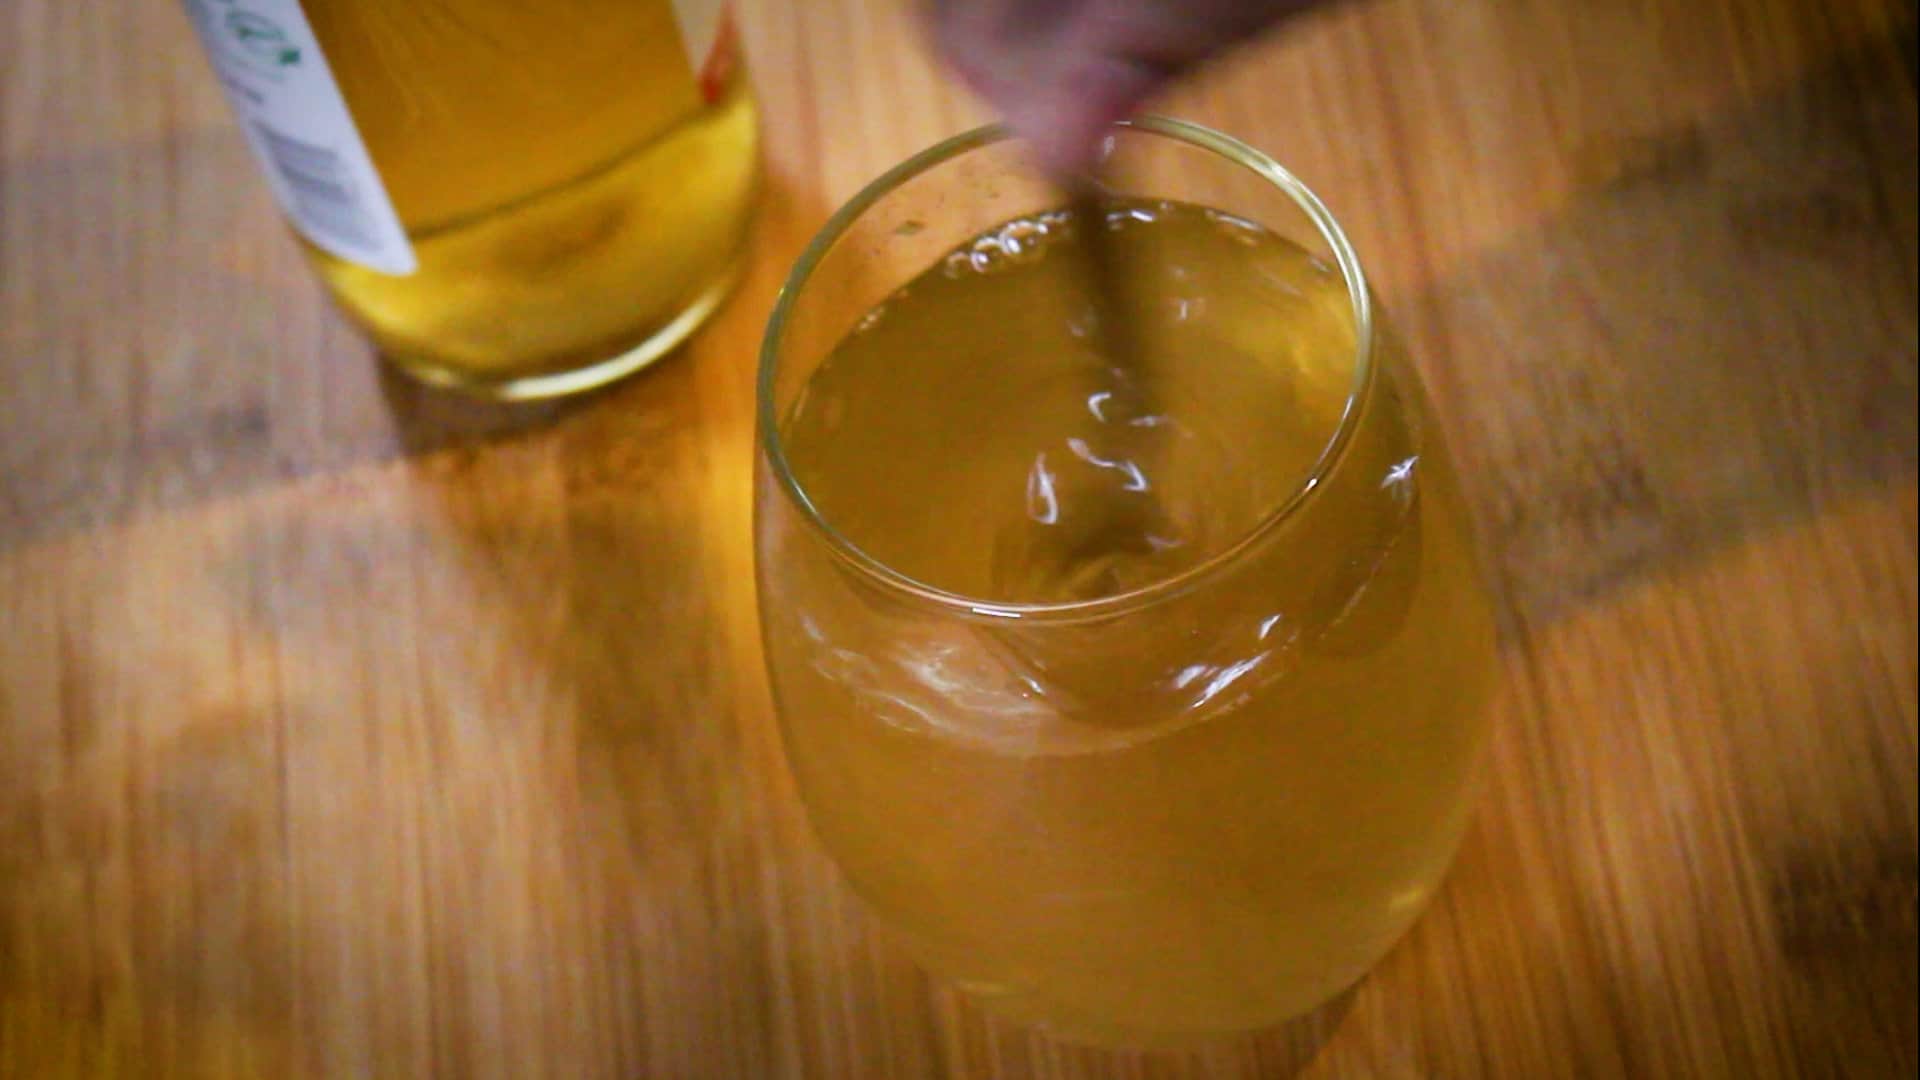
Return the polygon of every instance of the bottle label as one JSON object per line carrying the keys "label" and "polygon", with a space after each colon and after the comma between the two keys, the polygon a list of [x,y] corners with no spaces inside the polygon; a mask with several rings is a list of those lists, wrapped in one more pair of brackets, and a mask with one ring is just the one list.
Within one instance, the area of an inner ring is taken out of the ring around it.
{"label": "bottle label", "polygon": [[414,252],[298,0],[186,0],[186,7],[227,96],[285,214],[304,237],[326,252],[382,272],[403,276],[418,269]]}

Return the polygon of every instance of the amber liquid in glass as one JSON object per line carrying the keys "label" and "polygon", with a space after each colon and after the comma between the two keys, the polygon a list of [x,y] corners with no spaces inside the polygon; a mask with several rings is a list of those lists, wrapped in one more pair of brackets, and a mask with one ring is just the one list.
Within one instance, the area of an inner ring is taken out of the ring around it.
{"label": "amber liquid in glass", "polygon": [[394,360],[434,380],[517,396],[575,388],[539,385],[538,377],[590,367],[699,319],[723,294],[743,243],[756,171],[756,109],[738,64],[723,61],[702,74],[689,63],[669,0],[558,0],[534,5],[513,0],[305,0],[303,6],[416,253],[420,269],[407,277],[379,273],[309,247],[309,253],[338,299]]}
{"label": "amber liquid in glass", "polygon": [[[960,249],[870,311],[810,377],[782,426],[790,468],[824,520],[853,546],[918,583],[985,601],[977,618],[938,614],[851,569],[817,537],[788,530],[792,506],[771,499],[762,520],[767,645],[791,762],[817,830],[859,891],[926,964],[1003,1011],[1088,1039],[1152,1044],[1263,1026],[1313,1007],[1357,979],[1413,920],[1440,880],[1467,818],[1493,670],[1493,633],[1444,451],[1423,425],[1417,390],[1385,347],[1338,461],[1315,471],[1354,389],[1354,306],[1339,271],[1262,228],[1198,206],[1135,200],[1108,214],[1148,358],[1141,371],[1115,370],[1100,355],[1067,213],[1016,220]],[[1095,601],[1200,569],[1189,588],[1126,613],[1080,621],[1012,618],[994,605]],[[1259,539],[1247,539],[1309,483],[1316,489]]]}

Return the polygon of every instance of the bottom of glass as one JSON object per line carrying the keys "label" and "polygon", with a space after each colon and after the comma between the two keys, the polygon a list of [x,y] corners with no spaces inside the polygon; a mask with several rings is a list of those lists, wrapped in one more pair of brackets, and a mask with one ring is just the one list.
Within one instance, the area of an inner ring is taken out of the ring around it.
{"label": "bottom of glass", "polygon": [[951,984],[989,1013],[1030,1028],[1058,1041],[1111,1050],[1189,1051],[1302,1026],[1319,1027],[1324,1016],[1338,1016],[1344,1009],[1360,979],[1355,980],[1344,988],[1253,1026],[1210,1029],[1158,1029],[1063,1019],[1060,1011],[1029,1000],[1010,1000],[996,995],[993,988],[960,983]]}
{"label": "bottom of glass", "polygon": [[932,980],[964,996],[986,1014],[1064,1042],[1114,1050],[1194,1050],[1251,1037],[1280,1034],[1296,1045],[1332,1030],[1349,1006],[1355,990],[1404,937],[1432,896],[1430,891],[1417,906],[1406,911],[1401,924],[1349,962],[1308,979],[1278,971],[1261,986],[1243,985],[1248,994],[1231,1005],[1216,999],[1211,1007],[1169,1007],[1167,1002],[1122,1008],[1085,1000],[1082,995],[1014,967],[1006,979],[983,974],[980,966],[882,921],[884,936],[903,949]]}
{"label": "bottom of glass", "polygon": [[740,259],[735,257],[711,284],[676,314],[636,342],[625,343],[607,355],[587,353],[576,367],[544,368],[534,373],[519,374],[494,368],[478,369],[445,363],[432,356],[382,348],[382,359],[400,372],[427,385],[497,401],[530,401],[572,395],[603,387],[651,365],[686,340],[723,304],[740,278]]}

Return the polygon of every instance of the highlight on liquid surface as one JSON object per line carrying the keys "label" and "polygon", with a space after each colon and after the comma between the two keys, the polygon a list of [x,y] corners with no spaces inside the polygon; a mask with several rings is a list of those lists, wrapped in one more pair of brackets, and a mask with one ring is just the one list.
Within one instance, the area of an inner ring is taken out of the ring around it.
{"label": "highlight on liquid surface", "polygon": [[[1012,221],[958,249],[865,315],[813,373],[785,414],[781,438],[793,476],[828,527],[861,552],[920,584],[978,601],[943,605],[906,597],[851,567],[763,476],[760,548],[763,627],[790,760],[818,832],[859,891],[925,963],[1002,1010],[1086,1039],[1145,1043],[1262,1026],[1311,1007],[1358,978],[1411,922],[1441,877],[1466,819],[1492,675],[1492,632],[1443,449],[1424,427],[1417,385],[1384,348],[1336,462],[1322,463],[1356,383],[1353,303],[1338,271],[1263,228],[1199,206],[1131,200],[1107,213],[1146,359],[1117,369],[1096,350],[1071,216],[1060,211]],[[1185,588],[1109,615],[1021,614],[1018,605],[1096,601],[1197,570]],[[1314,490],[1276,526],[1268,521],[1306,486]]]}
{"label": "highlight on liquid surface", "polygon": [[828,521],[867,554],[921,582],[953,593],[1011,603],[1089,600],[1172,576],[1237,541],[1300,486],[1333,433],[1354,377],[1351,302],[1341,275],[1305,251],[1230,215],[1176,202],[1114,203],[1103,226],[1114,234],[1139,354],[1136,370],[1104,354],[1069,211],[1012,221],[951,256],[871,311],[811,378],[788,418],[784,438],[796,478]]}
{"label": "highlight on liquid surface", "polygon": [[504,0],[306,0],[304,7],[415,250],[420,270],[403,278],[384,274],[308,249],[337,298],[396,360],[440,381],[513,393],[513,385],[593,364],[665,333],[680,333],[724,292],[745,233],[756,166],[756,108],[739,68],[707,95],[688,61],[669,0],[569,0],[535,5]]}

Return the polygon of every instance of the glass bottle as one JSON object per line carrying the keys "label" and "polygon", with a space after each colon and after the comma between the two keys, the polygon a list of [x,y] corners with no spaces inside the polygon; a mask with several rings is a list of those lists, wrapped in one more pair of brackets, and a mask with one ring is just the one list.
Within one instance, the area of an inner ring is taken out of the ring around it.
{"label": "glass bottle", "polygon": [[757,113],[740,61],[732,14],[724,0],[409,0],[184,0],[196,29],[282,208],[331,294],[397,366],[428,382],[502,398],[544,397],[584,390],[631,373],[680,343],[717,305],[732,282],[743,244],[757,175]]}

